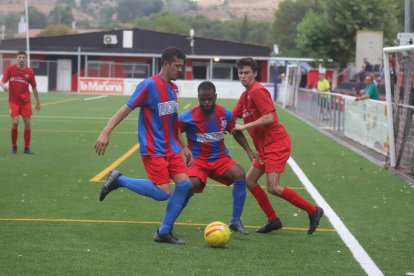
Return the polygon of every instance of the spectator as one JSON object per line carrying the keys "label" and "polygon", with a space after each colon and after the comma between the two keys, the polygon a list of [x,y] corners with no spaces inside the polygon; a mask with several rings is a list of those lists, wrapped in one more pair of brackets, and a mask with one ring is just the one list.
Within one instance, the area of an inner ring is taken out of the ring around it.
{"label": "spectator", "polygon": [[364,81],[365,76],[370,72],[372,72],[373,68],[372,64],[369,62],[367,58],[363,58],[363,62],[362,69],[358,74],[361,82]]}
{"label": "spectator", "polygon": [[330,92],[330,84],[328,80],[326,78],[324,73],[319,73],[319,78],[317,83],[316,88],[318,92]]}
{"label": "spectator", "polygon": [[374,76],[371,74],[370,74],[365,77],[365,79],[366,87],[364,95],[355,98],[355,101],[358,101],[368,99],[379,100],[379,94],[377,86],[375,82],[374,81]]}
{"label": "spectator", "polygon": [[329,118],[330,98],[330,94],[326,94],[330,92],[330,84],[328,80],[326,78],[324,73],[319,73],[319,79],[316,86],[316,90],[320,93],[324,94],[325,95],[320,95],[320,97],[318,97],[318,102],[320,102],[320,111],[322,115],[322,120],[328,120]]}

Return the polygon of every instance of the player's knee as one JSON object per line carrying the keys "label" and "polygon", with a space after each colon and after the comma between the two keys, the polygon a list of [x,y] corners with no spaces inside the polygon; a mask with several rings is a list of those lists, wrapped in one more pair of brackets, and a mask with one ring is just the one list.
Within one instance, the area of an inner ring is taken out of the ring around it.
{"label": "player's knee", "polygon": [[257,184],[255,182],[251,181],[246,181],[246,187],[250,190],[248,191],[252,191]]}
{"label": "player's knee", "polygon": [[197,177],[190,177],[191,185],[190,184],[190,189],[189,189],[192,193],[196,193],[200,190],[201,184],[201,180]]}
{"label": "player's knee", "polygon": [[189,190],[191,185],[191,181],[189,180],[184,180],[186,181],[181,181],[176,183],[176,185],[175,189],[184,190]]}
{"label": "player's knee", "polygon": [[234,174],[234,179],[245,179],[246,177],[246,175],[244,171],[242,170],[237,170]]}
{"label": "player's knee", "polygon": [[278,196],[280,196],[282,194],[283,188],[279,185],[271,185],[273,186],[268,187],[267,191],[271,194]]}
{"label": "player's knee", "polygon": [[158,201],[164,201],[169,199],[170,197],[170,193],[168,193],[164,191],[163,191],[159,193],[157,193],[154,197],[154,199]]}

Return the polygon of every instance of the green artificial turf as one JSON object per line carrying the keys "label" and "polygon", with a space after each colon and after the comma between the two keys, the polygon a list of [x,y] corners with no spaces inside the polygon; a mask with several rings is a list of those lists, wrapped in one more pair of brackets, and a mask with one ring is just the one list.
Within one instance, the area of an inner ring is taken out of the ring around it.
{"label": "green artificial turf", "polygon": [[[7,95],[0,93],[0,243],[1,275],[269,275],[365,275],[364,271],[325,216],[321,221],[320,228],[313,236],[305,234],[309,221],[306,213],[281,199],[270,196],[271,201],[285,228],[268,234],[255,234],[254,229],[264,223],[266,219],[253,196],[248,193],[242,219],[252,234],[245,236],[234,233],[226,249],[210,249],[203,240],[204,226],[212,221],[230,222],[232,207],[231,187],[208,185],[202,194],[195,194],[174,227],[174,233],[188,243],[184,246],[157,244],[151,240],[164,214],[165,203],[143,197],[123,188],[113,192],[102,202],[97,201],[103,178],[98,182],[89,181],[136,145],[137,111],[133,113],[113,131],[107,153],[103,157],[95,154],[93,146],[100,132],[110,118],[128,98],[120,96],[113,96],[92,100],[83,100],[94,96],[56,93],[41,94],[42,110],[32,116],[32,155],[22,154],[23,133],[20,121],[18,155],[10,154],[10,120],[8,116]],[[385,170],[380,168],[283,111],[278,109],[279,119],[286,127],[292,137],[292,156],[313,184],[385,275],[404,275],[408,272],[414,272],[414,189]],[[135,153],[116,167],[125,175],[142,178],[146,177],[139,155]],[[282,176],[282,184],[291,187],[308,200],[315,202],[288,166]],[[249,166],[248,157],[228,134],[225,139],[231,155],[247,170]],[[180,99],[180,110],[198,105],[196,99]],[[219,99],[218,103],[231,109],[236,101]]]}

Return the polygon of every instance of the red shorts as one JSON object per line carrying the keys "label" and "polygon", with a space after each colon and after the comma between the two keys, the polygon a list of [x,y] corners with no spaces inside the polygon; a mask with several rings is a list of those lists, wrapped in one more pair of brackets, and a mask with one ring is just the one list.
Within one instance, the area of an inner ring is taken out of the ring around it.
{"label": "red shorts", "polygon": [[29,102],[20,104],[13,103],[9,103],[9,109],[11,118],[12,117],[17,117],[20,115],[24,117],[30,117],[32,114],[32,110],[31,103]]}
{"label": "red shorts", "polygon": [[224,173],[232,166],[238,163],[229,157],[224,157],[213,162],[209,162],[205,160],[196,159],[191,167],[188,168],[188,177],[196,177],[200,179],[202,183],[201,187],[197,192],[201,193],[205,187],[206,183],[208,177],[227,186],[231,185],[234,181],[223,176]]}
{"label": "red shorts", "polygon": [[187,169],[181,152],[176,154],[171,156],[165,156],[145,155],[141,157],[143,163],[149,179],[151,181],[156,185],[169,184],[170,182],[170,176],[180,174],[187,173]]}
{"label": "red shorts", "polygon": [[260,149],[258,153],[264,164],[261,164],[255,160],[251,163],[254,168],[263,169],[267,173],[271,172],[275,172],[279,173],[283,172],[287,162],[290,156],[291,148],[290,142],[290,138],[288,135],[283,138],[272,142],[268,144],[264,147]]}

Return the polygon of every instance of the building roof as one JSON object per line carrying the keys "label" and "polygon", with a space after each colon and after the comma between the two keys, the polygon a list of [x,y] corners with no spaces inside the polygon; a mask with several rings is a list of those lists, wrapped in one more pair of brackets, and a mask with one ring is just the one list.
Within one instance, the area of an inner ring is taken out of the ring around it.
{"label": "building roof", "polygon": [[[104,31],[76,34],[54,36],[30,38],[30,53],[49,53],[56,52],[70,54],[77,54],[79,50],[84,54],[99,55],[103,54],[108,55],[148,55],[155,56],[159,55],[165,47],[171,46],[175,46],[183,50],[187,55],[208,56],[237,56],[270,57],[271,51],[269,47],[263,46],[197,37],[194,37],[194,47],[192,52],[190,44],[190,38],[186,36],[147,30],[135,28],[135,29]],[[9,39],[0,41],[0,52],[15,52],[21,49],[26,49],[26,39]],[[129,43],[133,46],[129,48],[123,47],[124,42]],[[125,33],[129,34],[130,40],[128,37]]]}

